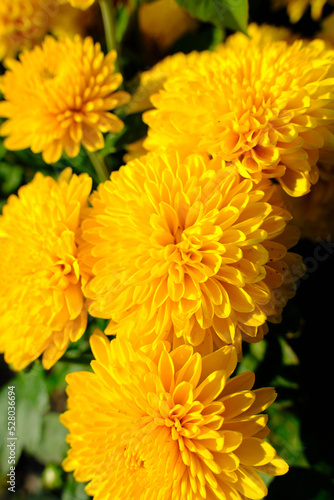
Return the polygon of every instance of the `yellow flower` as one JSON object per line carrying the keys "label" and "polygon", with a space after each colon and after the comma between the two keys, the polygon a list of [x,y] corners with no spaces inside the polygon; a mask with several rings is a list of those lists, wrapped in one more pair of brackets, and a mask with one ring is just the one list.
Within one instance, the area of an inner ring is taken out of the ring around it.
{"label": "yellow flower", "polygon": [[175,0],[156,0],[153,2],[144,2],[139,6],[138,13],[138,26],[142,36],[144,45],[148,51],[152,50],[153,43],[153,52],[159,51],[164,52],[176,41],[185,34],[196,29],[198,25],[198,20],[190,16],[187,11],[180,7]]}
{"label": "yellow flower", "polygon": [[70,158],[78,155],[81,143],[89,152],[101,149],[104,145],[103,132],[119,132],[123,126],[123,122],[109,111],[127,102],[129,95],[122,91],[115,92],[123,80],[121,74],[114,74],[114,62],[117,54],[113,51],[104,56],[99,43],[95,44],[89,36],[83,40],[78,36],[72,41],[69,37],[59,41],[47,36],[41,47],[21,53],[19,61],[13,60],[7,61],[8,69],[0,82],[0,88],[6,100],[0,103],[0,115],[9,119],[0,127],[0,134],[6,137],[4,144],[10,150],[18,150],[30,147],[34,153],[42,152],[43,159],[48,163],[57,162],[64,150]]}
{"label": "yellow flower", "polygon": [[59,0],[50,0],[46,1],[36,0],[1,0],[0,5],[0,62],[5,57],[10,56],[14,56],[20,51],[25,48],[30,48],[34,45],[41,42],[46,33],[51,32],[56,35],[63,33],[66,24],[66,34],[72,36],[76,33],[81,34],[87,23],[87,19],[80,15],[78,15],[78,11],[67,5],[61,6]]}
{"label": "yellow flower", "polygon": [[[211,57],[211,51],[193,51],[187,55],[181,52],[166,57],[157,63],[151,68],[142,72],[138,76],[138,84],[129,102],[125,107],[125,112],[129,114],[142,112],[153,108],[150,97],[162,89],[165,82],[170,77],[178,74],[178,72],[186,67],[192,67],[198,64],[205,64],[205,60]],[[292,42],[294,37],[291,31],[284,27],[277,27],[269,25],[258,25],[252,22],[248,27],[248,37],[241,32],[228,37],[226,41],[226,45],[240,45],[249,43],[249,36],[257,45],[264,45],[271,42],[284,40]],[[129,161],[139,156],[148,152],[144,147],[144,138],[132,144],[127,147],[128,152],[124,157],[124,161]],[[225,49],[225,44],[219,44],[215,49],[218,53],[222,48]]]}
{"label": "yellow flower", "polygon": [[333,5],[333,0],[276,0],[272,0],[272,5],[274,10],[277,10],[281,8],[286,7],[289,18],[291,23],[297,23],[301,19],[308,7],[312,8],[311,9],[311,17],[315,20],[320,19],[324,7],[326,3]]}
{"label": "yellow flower", "polygon": [[44,177],[41,173],[37,173],[32,182],[20,188],[17,196],[11,195],[0,219],[0,269],[1,287],[0,310],[0,352],[5,353],[6,363],[12,363],[15,370],[21,370],[43,353],[43,365],[47,370],[61,357],[70,343],[79,339],[85,331],[87,318],[82,291],[77,255],[76,235],[78,231],[82,209],[86,206],[92,183],[87,174],[71,175],[71,169],[65,169],[57,181],[50,177]]}
{"label": "yellow flower", "polygon": [[325,42],[318,40],[309,43],[299,40],[290,45],[283,41],[257,45],[250,39],[247,45],[243,42],[239,45],[231,40],[228,46],[193,67],[187,67],[166,80],[163,90],[150,98],[156,109],[145,112],[142,119],[149,125],[148,137],[144,142],[144,148],[154,150],[172,145],[185,153],[207,152],[213,156],[220,156],[226,161],[233,161],[242,176],[258,181],[263,177],[277,178],[287,193],[293,196],[299,196],[307,193],[318,178],[317,161],[322,147],[333,147],[334,102],[331,96],[334,90],[334,51],[325,50]]}
{"label": "yellow flower", "polygon": [[91,346],[96,360],[92,361],[93,372],[78,372],[67,375],[68,410],[59,419],[69,430],[68,441],[71,447],[63,464],[64,471],[73,471],[76,481],[87,482],[86,491],[96,500],[185,500],[217,499],[232,500],[262,499],[267,493],[267,489],[258,472],[273,475],[282,475],[288,471],[288,465],[264,439],[269,433],[266,414],[260,414],[277,398],[273,388],[252,389],[255,377],[251,371],[228,379],[236,366],[236,353],[232,347],[227,346],[203,358],[186,345],[170,351],[168,346],[160,341],[154,350],[150,345],[137,351],[126,340],[116,339],[110,342],[103,334],[97,332],[91,338]]}
{"label": "yellow flower", "polygon": [[106,333],[122,332],[131,336],[130,340],[135,345],[145,345],[157,339],[173,341],[173,337],[197,347],[202,352],[210,352],[213,344],[234,343],[240,348],[241,335],[254,338],[264,335],[260,331],[268,316],[280,314],[286,293],[283,288],[287,285],[290,294],[294,292],[294,281],[289,274],[289,261],[292,257],[286,250],[297,240],[286,226],[291,217],[276,198],[275,188],[268,179],[258,186],[249,179],[243,180],[233,167],[225,168],[221,159],[209,160],[199,155],[192,155],[183,160],[173,151],[169,153],[151,153],[129,163],[111,175],[111,180],[99,185],[90,200],[92,207],[85,212],[82,236],[84,242],[79,245],[79,262],[87,283],[84,292],[91,302],[89,310],[93,316],[112,319]]}

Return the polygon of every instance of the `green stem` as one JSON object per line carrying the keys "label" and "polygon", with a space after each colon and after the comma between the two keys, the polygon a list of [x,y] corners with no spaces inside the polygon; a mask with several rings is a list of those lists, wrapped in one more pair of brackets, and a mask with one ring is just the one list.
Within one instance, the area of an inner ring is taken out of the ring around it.
{"label": "green stem", "polygon": [[97,174],[98,178],[100,182],[104,182],[109,179],[110,175],[106,166],[103,158],[96,152],[91,152],[86,150],[89,158]]}
{"label": "green stem", "polygon": [[[115,10],[112,4],[112,0],[99,0],[99,3],[105,32],[106,44],[108,52],[113,51],[111,50],[116,50],[118,56],[118,50],[116,36],[116,27]],[[117,58],[115,64],[116,71],[119,71],[118,58]]]}

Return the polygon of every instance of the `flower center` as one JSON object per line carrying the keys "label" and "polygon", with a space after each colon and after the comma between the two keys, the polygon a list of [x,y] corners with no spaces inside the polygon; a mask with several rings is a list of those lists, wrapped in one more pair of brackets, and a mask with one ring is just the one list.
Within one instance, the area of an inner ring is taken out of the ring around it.
{"label": "flower center", "polygon": [[78,265],[76,259],[72,256],[66,256],[65,259],[60,259],[56,262],[50,268],[52,275],[49,282],[49,285],[62,289],[65,289],[70,283],[75,284],[78,282]]}
{"label": "flower center", "polygon": [[175,240],[175,244],[177,244],[181,242],[182,241],[182,237],[183,229],[179,226],[176,231],[174,236]]}
{"label": "flower center", "polygon": [[178,418],[167,418],[165,421],[166,426],[169,427],[170,427],[171,432],[171,436],[174,441],[175,439],[175,441],[179,439],[181,431],[182,431],[182,424]]}

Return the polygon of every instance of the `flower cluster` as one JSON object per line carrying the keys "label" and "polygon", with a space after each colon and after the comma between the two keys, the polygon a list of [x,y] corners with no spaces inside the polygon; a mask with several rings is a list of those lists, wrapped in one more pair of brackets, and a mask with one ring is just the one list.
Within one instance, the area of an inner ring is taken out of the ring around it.
{"label": "flower cluster", "polygon": [[[87,317],[106,319],[105,332],[95,329],[90,338],[91,370],[72,373],[67,376],[68,409],[61,417],[70,447],[62,468],[73,472],[76,480],[87,483],[86,492],[97,500],[261,500],[268,490],[260,474],[283,475],[289,467],[268,441],[267,415],[262,414],[276,399],[274,388],[253,389],[255,375],[250,372],[234,375],[247,343],[261,342],[271,322],[279,323],[286,304],[296,294],[297,282],[304,272],[302,257],[293,251],[308,223],[306,205],[314,202],[320,212],[312,209],[315,226],[320,215],[332,209],[334,133],[334,52],[325,40],[301,40],[288,29],[250,24],[247,35],[237,32],[211,49],[170,55],[139,75],[133,95],[120,88],[124,79],[116,67],[116,50],[106,50],[90,36],[44,36],[49,29],[32,33],[28,21],[29,44],[18,43],[12,50],[0,31],[0,56],[17,56],[5,60],[5,72],[0,78],[0,116],[5,118],[0,128],[5,148],[14,152],[31,148],[30,155],[40,153],[46,167],[60,169],[61,161],[77,158],[82,147],[97,171],[99,181],[94,184],[88,173],[74,174],[69,166],[58,175],[37,174],[9,198],[0,217],[0,275],[2,283],[0,306],[0,351],[14,370],[21,370],[41,356],[44,369],[50,369],[73,342],[79,341],[87,329]],[[142,4],[139,13],[140,28],[164,50],[183,33],[197,28],[198,22],[172,0]],[[146,138],[125,144],[126,160],[118,169],[102,163],[121,135],[126,117],[143,112],[142,123],[148,126]],[[34,2],[6,2],[0,6],[0,30],[3,26],[1,15],[8,17],[10,35],[37,9]],[[168,11],[179,13],[174,27],[163,40],[158,20]],[[57,4],[86,11],[95,1],[58,0]],[[315,18],[325,2],[311,2]],[[101,12],[115,8],[101,0]],[[88,172],[87,163],[80,163],[78,172]],[[151,16],[157,16],[157,22],[151,30]],[[295,2],[299,8],[310,2]]]}

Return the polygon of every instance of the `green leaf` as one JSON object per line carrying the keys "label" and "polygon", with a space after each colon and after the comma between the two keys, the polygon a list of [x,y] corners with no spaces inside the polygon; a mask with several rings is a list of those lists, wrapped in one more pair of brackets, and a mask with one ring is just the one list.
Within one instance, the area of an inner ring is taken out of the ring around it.
{"label": "green leaf", "polygon": [[[0,455],[0,461],[1,469],[5,471],[9,471],[8,456],[8,450],[7,443],[15,439],[15,466],[17,463],[24,448],[29,454],[29,451],[36,448],[37,444],[41,441],[42,433],[43,417],[49,409],[49,399],[45,376],[45,372],[40,362],[37,361],[29,372],[23,371],[10,381],[10,385],[14,386],[15,398],[15,435],[10,437],[8,430],[8,416],[7,411],[2,411],[0,419],[0,428],[2,439],[2,443]],[[8,387],[7,385],[2,388],[0,395],[0,407],[5,409],[8,408],[7,402],[8,398]]]}
{"label": "green leaf", "polygon": [[248,0],[176,0],[178,4],[190,13],[194,17],[204,22],[210,22],[221,28],[228,28],[234,31],[241,31],[245,33],[247,32],[248,15]]}
{"label": "green leaf", "polygon": [[291,466],[296,466],[309,467],[309,463],[304,453],[304,446],[301,437],[301,424],[299,418],[293,413],[285,408],[283,404],[276,402],[265,411],[269,414],[269,427],[271,431],[269,437],[269,441],[274,447],[279,455]]}
{"label": "green leaf", "polygon": [[129,10],[127,6],[120,6],[118,10],[117,11],[116,34],[116,35],[118,42],[122,41],[127,30],[129,24],[130,16]]}
{"label": "green leaf", "polygon": [[298,357],[289,344],[282,336],[279,336],[278,339],[280,343],[282,351],[282,356],[283,364],[286,365],[298,365],[299,361]]}
{"label": "green leaf", "polygon": [[261,342],[247,344],[247,349],[248,350],[244,349],[244,353],[242,359],[238,364],[236,373],[239,374],[249,371],[253,371],[255,372],[265,357],[266,352],[267,348],[267,343],[265,339],[262,339]]}
{"label": "green leaf", "polygon": [[1,161],[0,166],[1,190],[4,194],[8,195],[18,189],[22,182],[23,176],[23,167],[16,165],[12,165]]}
{"label": "green leaf", "polygon": [[25,450],[29,453],[31,449],[35,449],[36,445],[40,442],[42,434],[43,416],[49,409],[49,399],[46,381],[45,372],[40,362],[36,361],[30,372],[20,372],[17,378],[16,386],[17,396],[17,428],[18,440],[22,443]]}
{"label": "green leaf", "polygon": [[0,159],[4,158],[5,154],[6,156],[7,151],[2,141],[0,141]]}
{"label": "green leaf", "polygon": [[36,458],[40,463],[47,464],[51,462],[58,464],[64,459],[68,446],[65,440],[68,430],[59,422],[59,414],[56,412],[50,412],[43,416],[43,422],[39,441],[34,442],[33,446],[30,446],[30,454]]}

